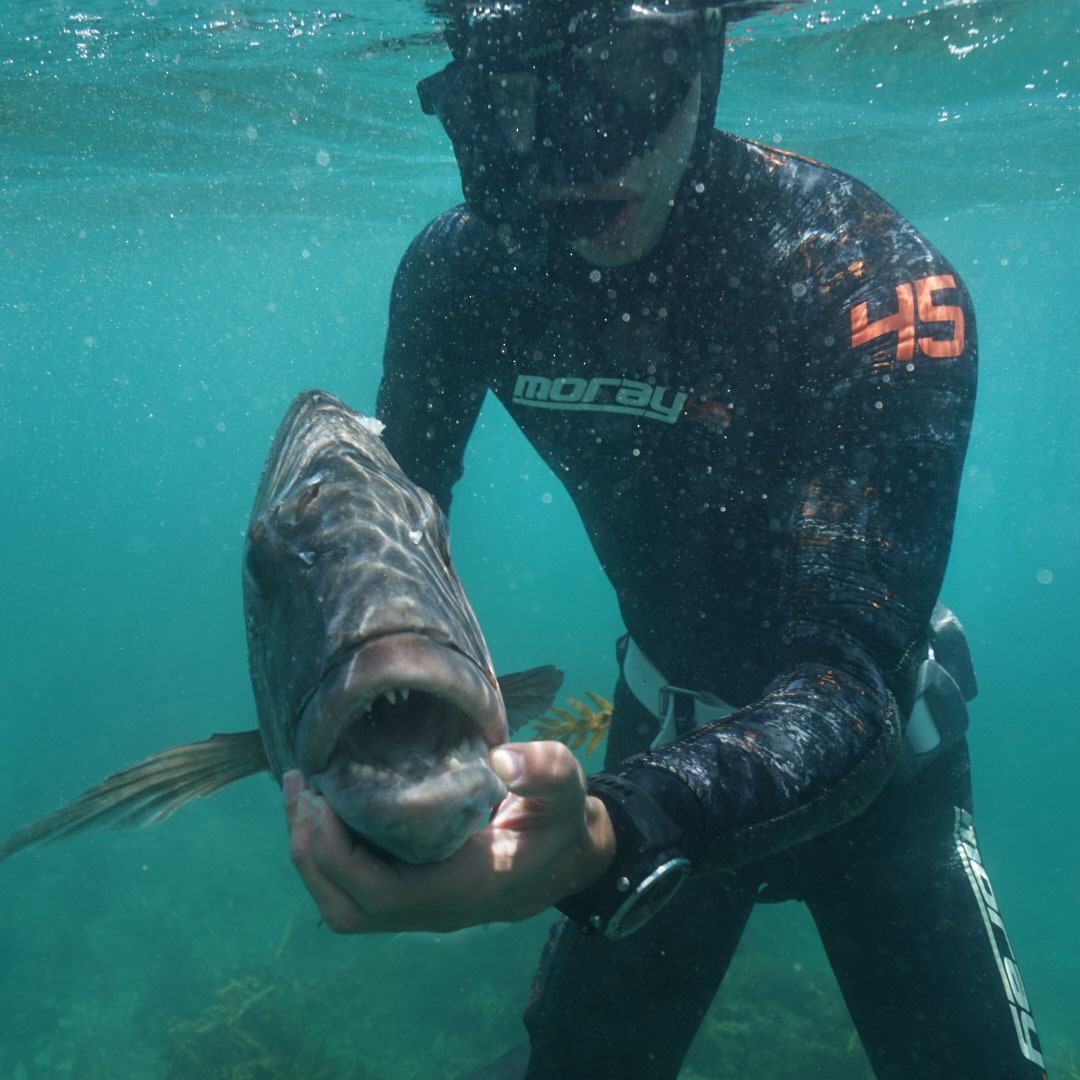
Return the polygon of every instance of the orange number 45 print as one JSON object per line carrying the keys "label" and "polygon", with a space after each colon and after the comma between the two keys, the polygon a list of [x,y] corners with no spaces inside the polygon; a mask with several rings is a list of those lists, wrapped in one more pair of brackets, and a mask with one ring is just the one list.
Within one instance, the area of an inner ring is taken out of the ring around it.
{"label": "orange number 45 print", "polygon": [[[898,307],[896,313],[868,323],[868,304],[864,301],[851,309],[851,344],[853,348],[893,332],[897,333],[896,361],[912,360],[916,345],[925,356],[937,358],[958,356],[964,349],[964,312],[959,306],[935,304],[935,293],[957,288],[953,275],[938,275],[895,286]],[[916,312],[921,323],[952,324],[952,334],[949,338],[916,337]]]}

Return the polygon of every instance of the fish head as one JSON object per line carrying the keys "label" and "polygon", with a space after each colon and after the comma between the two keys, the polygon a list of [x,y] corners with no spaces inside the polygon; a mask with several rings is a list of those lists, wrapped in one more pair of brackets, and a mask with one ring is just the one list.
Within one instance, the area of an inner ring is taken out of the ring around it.
{"label": "fish head", "polygon": [[279,428],[267,460],[248,531],[244,560],[243,587],[251,675],[267,759],[276,778],[298,765],[311,788],[322,793],[353,832],[382,851],[406,862],[437,861],[457,850],[506,792],[488,766],[488,749],[508,739],[506,713],[482,632],[451,562],[446,519],[430,495],[407,478],[379,438],[380,424],[356,413],[330,394],[312,390],[297,397]]}

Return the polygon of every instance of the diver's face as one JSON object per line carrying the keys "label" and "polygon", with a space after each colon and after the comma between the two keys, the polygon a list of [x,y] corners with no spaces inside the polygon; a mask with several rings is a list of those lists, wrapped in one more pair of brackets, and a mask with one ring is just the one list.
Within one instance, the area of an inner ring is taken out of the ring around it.
{"label": "diver's face", "polygon": [[512,215],[525,226],[528,221],[561,240],[592,265],[612,267],[635,263],[655,247],[670,219],[674,198],[687,169],[701,113],[701,40],[680,29],[642,22],[614,26],[605,35],[579,45],[562,43],[559,54],[527,66],[518,62],[530,54],[489,52],[486,59],[459,65],[458,83],[449,86],[427,111],[437,111],[455,142],[467,196],[475,209],[501,221]]}
{"label": "diver's face", "polygon": [[571,242],[571,248],[589,263],[601,267],[616,267],[632,264],[651,252],[661,238],[674,206],[674,198],[687,169],[696,134],[701,105],[701,77],[699,73],[656,147],[641,157],[636,157],[616,177],[573,187],[569,197],[580,199],[616,199],[625,203],[625,209],[602,231],[592,236],[577,238]]}
{"label": "diver's face", "polygon": [[[590,264],[607,268],[631,264],[641,259],[656,246],[670,217],[676,193],[687,168],[696,133],[701,106],[700,57],[695,50],[677,49],[644,27],[634,27],[609,38],[598,39],[575,51],[574,62],[595,84],[604,86],[638,118],[674,99],[679,104],[668,120],[626,163],[609,173],[560,185],[541,186],[539,214],[562,205],[581,219],[577,230],[570,231],[570,247]],[[537,134],[536,101],[540,82],[532,72],[510,71],[494,77],[491,94],[494,122],[511,152],[523,160],[535,151]],[[586,212],[603,209],[602,216]]]}

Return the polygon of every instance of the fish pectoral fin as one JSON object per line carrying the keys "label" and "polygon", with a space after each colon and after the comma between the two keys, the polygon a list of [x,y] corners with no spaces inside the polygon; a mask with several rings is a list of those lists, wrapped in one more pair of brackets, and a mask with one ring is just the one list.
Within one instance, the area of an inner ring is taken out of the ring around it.
{"label": "fish pectoral fin", "polygon": [[514,733],[540,716],[551,706],[563,681],[564,673],[552,664],[497,677],[499,688],[503,698],[510,732]]}
{"label": "fish pectoral fin", "polygon": [[30,845],[57,840],[89,828],[121,828],[159,824],[185,803],[205,797],[238,780],[267,769],[268,765],[259,730],[243,732],[216,734],[205,740],[169,748],[115,772],[62,808],[14,832],[0,846],[0,861]]}

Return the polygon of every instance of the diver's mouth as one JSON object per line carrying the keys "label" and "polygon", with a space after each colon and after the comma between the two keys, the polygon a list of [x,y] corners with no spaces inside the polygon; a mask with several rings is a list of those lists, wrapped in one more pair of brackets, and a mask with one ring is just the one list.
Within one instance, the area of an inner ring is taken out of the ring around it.
{"label": "diver's mouth", "polygon": [[557,204],[550,212],[556,232],[566,240],[592,240],[601,239],[616,233],[638,214],[643,200],[623,198],[605,199],[596,198],[568,200]]}
{"label": "diver's mouth", "polygon": [[456,650],[418,632],[389,634],[358,645],[325,676],[301,715],[296,745],[298,763],[312,789],[323,793],[339,815],[360,837],[406,862],[424,862],[444,858],[458,848],[506,792],[488,766],[487,750],[508,738],[503,701],[492,681],[475,663]]}

